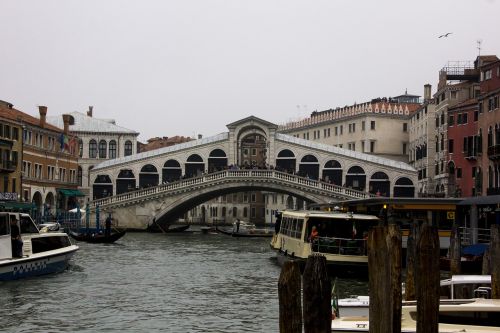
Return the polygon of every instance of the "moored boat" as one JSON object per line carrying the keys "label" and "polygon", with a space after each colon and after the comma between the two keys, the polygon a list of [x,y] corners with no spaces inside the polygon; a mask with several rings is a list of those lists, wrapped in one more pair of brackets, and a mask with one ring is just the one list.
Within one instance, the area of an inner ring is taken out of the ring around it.
{"label": "moored boat", "polygon": [[[442,333],[461,332],[470,332],[474,333],[487,332],[500,332],[500,300],[496,299],[480,299],[452,300],[441,300],[439,308],[439,327],[438,331]],[[338,333],[355,332],[369,332],[369,320],[367,316],[354,316],[352,317],[340,317],[332,320],[332,332]],[[416,333],[417,301],[411,301],[409,302],[403,302],[402,311],[401,328],[401,332],[412,333]]]}
{"label": "moored boat", "polygon": [[114,232],[107,235],[103,233],[87,233],[77,232],[70,230],[69,234],[74,240],[81,241],[91,243],[113,243],[125,235],[126,231],[125,230],[119,231]]}
{"label": "moored boat", "polygon": [[[22,278],[47,274],[60,272],[66,269],[70,259],[78,249],[78,246],[72,244],[67,234],[62,232],[40,232],[36,225],[28,214],[5,212],[0,212],[0,281],[15,280]],[[11,236],[15,236],[13,240]]]}
{"label": "moored boat", "polygon": [[[335,275],[341,275],[355,273],[360,273],[367,276],[368,267],[367,244],[367,234],[369,229],[378,224],[380,218],[370,215],[346,213],[337,211],[283,211],[282,213],[279,231],[273,238],[271,242],[271,248],[277,251],[278,264],[282,264],[286,261],[293,260],[298,262],[302,270],[309,255],[314,254],[320,254],[325,256],[329,270]],[[319,232],[311,240],[310,238],[313,227]]]}

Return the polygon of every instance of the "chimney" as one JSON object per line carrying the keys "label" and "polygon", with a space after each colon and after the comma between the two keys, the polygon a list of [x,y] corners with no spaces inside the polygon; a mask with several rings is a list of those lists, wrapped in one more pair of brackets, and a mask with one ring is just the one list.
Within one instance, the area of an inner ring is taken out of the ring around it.
{"label": "chimney", "polygon": [[47,106],[39,106],[40,122],[40,127],[44,128],[46,123]]}
{"label": "chimney", "polygon": [[68,135],[69,131],[69,126],[70,118],[71,116],[67,114],[63,114],[65,115],[62,115],[64,124],[64,134]]}
{"label": "chimney", "polygon": [[432,86],[429,84],[425,84],[424,87],[424,101],[427,101],[431,99],[431,92]]}
{"label": "chimney", "polygon": [[87,112],[87,116],[92,117],[93,115],[93,106],[89,106],[89,110]]}

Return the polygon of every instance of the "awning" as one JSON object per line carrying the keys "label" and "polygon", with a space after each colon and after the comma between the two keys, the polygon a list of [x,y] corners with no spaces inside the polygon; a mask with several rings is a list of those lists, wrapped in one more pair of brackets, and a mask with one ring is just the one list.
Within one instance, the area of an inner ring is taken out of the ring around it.
{"label": "awning", "polygon": [[499,204],[500,202],[500,195],[494,195],[490,196],[484,196],[472,197],[466,198],[457,205],[474,205],[472,204],[479,205],[490,205]]}
{"label": "awning", "polygon": [[10,202],[6,201],[7,202],[0,202],[0,210],[7,210],[7,211],[11,210],[18,211],[28,211],[35,207],[35,205],[31,203],[26,203],[14,201]]}
{"label": "awning", "polygon": [[58,192],[67,197],[82,197],[86,195],[79,190],[75,189],[58,189]]}

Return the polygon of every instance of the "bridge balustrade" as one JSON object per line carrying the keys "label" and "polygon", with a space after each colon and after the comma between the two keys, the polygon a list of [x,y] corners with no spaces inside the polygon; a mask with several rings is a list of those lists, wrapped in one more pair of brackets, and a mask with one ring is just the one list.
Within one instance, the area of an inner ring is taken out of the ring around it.
{"label": "bridge balustrade", "polygon": [[279,180],[293,184],[321,190],[327,192],[345,195],[346,197],[359,198],[373,197],[374,195],[369,193],[339,186],[334,184],[327,183],[302,177],[296,175],[274,170],[266,170],[258,169],[256,170],[226,170],[204,175],[203,176],[186,179],[182,179],[175,182],[163,184],[153,187],[133,191],[95,200],[90,203],[90,207],[94,210],[96,206],[106,206],[141,199],[171,191],[186,189],[191,189],[199,185],[207,186],[209,184],[225,178],[240,178],[245,180],[252,179],[271,179]]}

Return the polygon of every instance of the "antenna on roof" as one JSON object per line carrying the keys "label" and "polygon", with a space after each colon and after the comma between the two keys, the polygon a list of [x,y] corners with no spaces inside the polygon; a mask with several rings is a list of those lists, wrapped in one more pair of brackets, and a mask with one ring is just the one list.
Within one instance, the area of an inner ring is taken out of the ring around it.
{"label": "antenna on roof", "polygon": [[481,48],[482,41],[483,40],[479,39],[475,42],[477,42],[478,56],[480,56]]}

